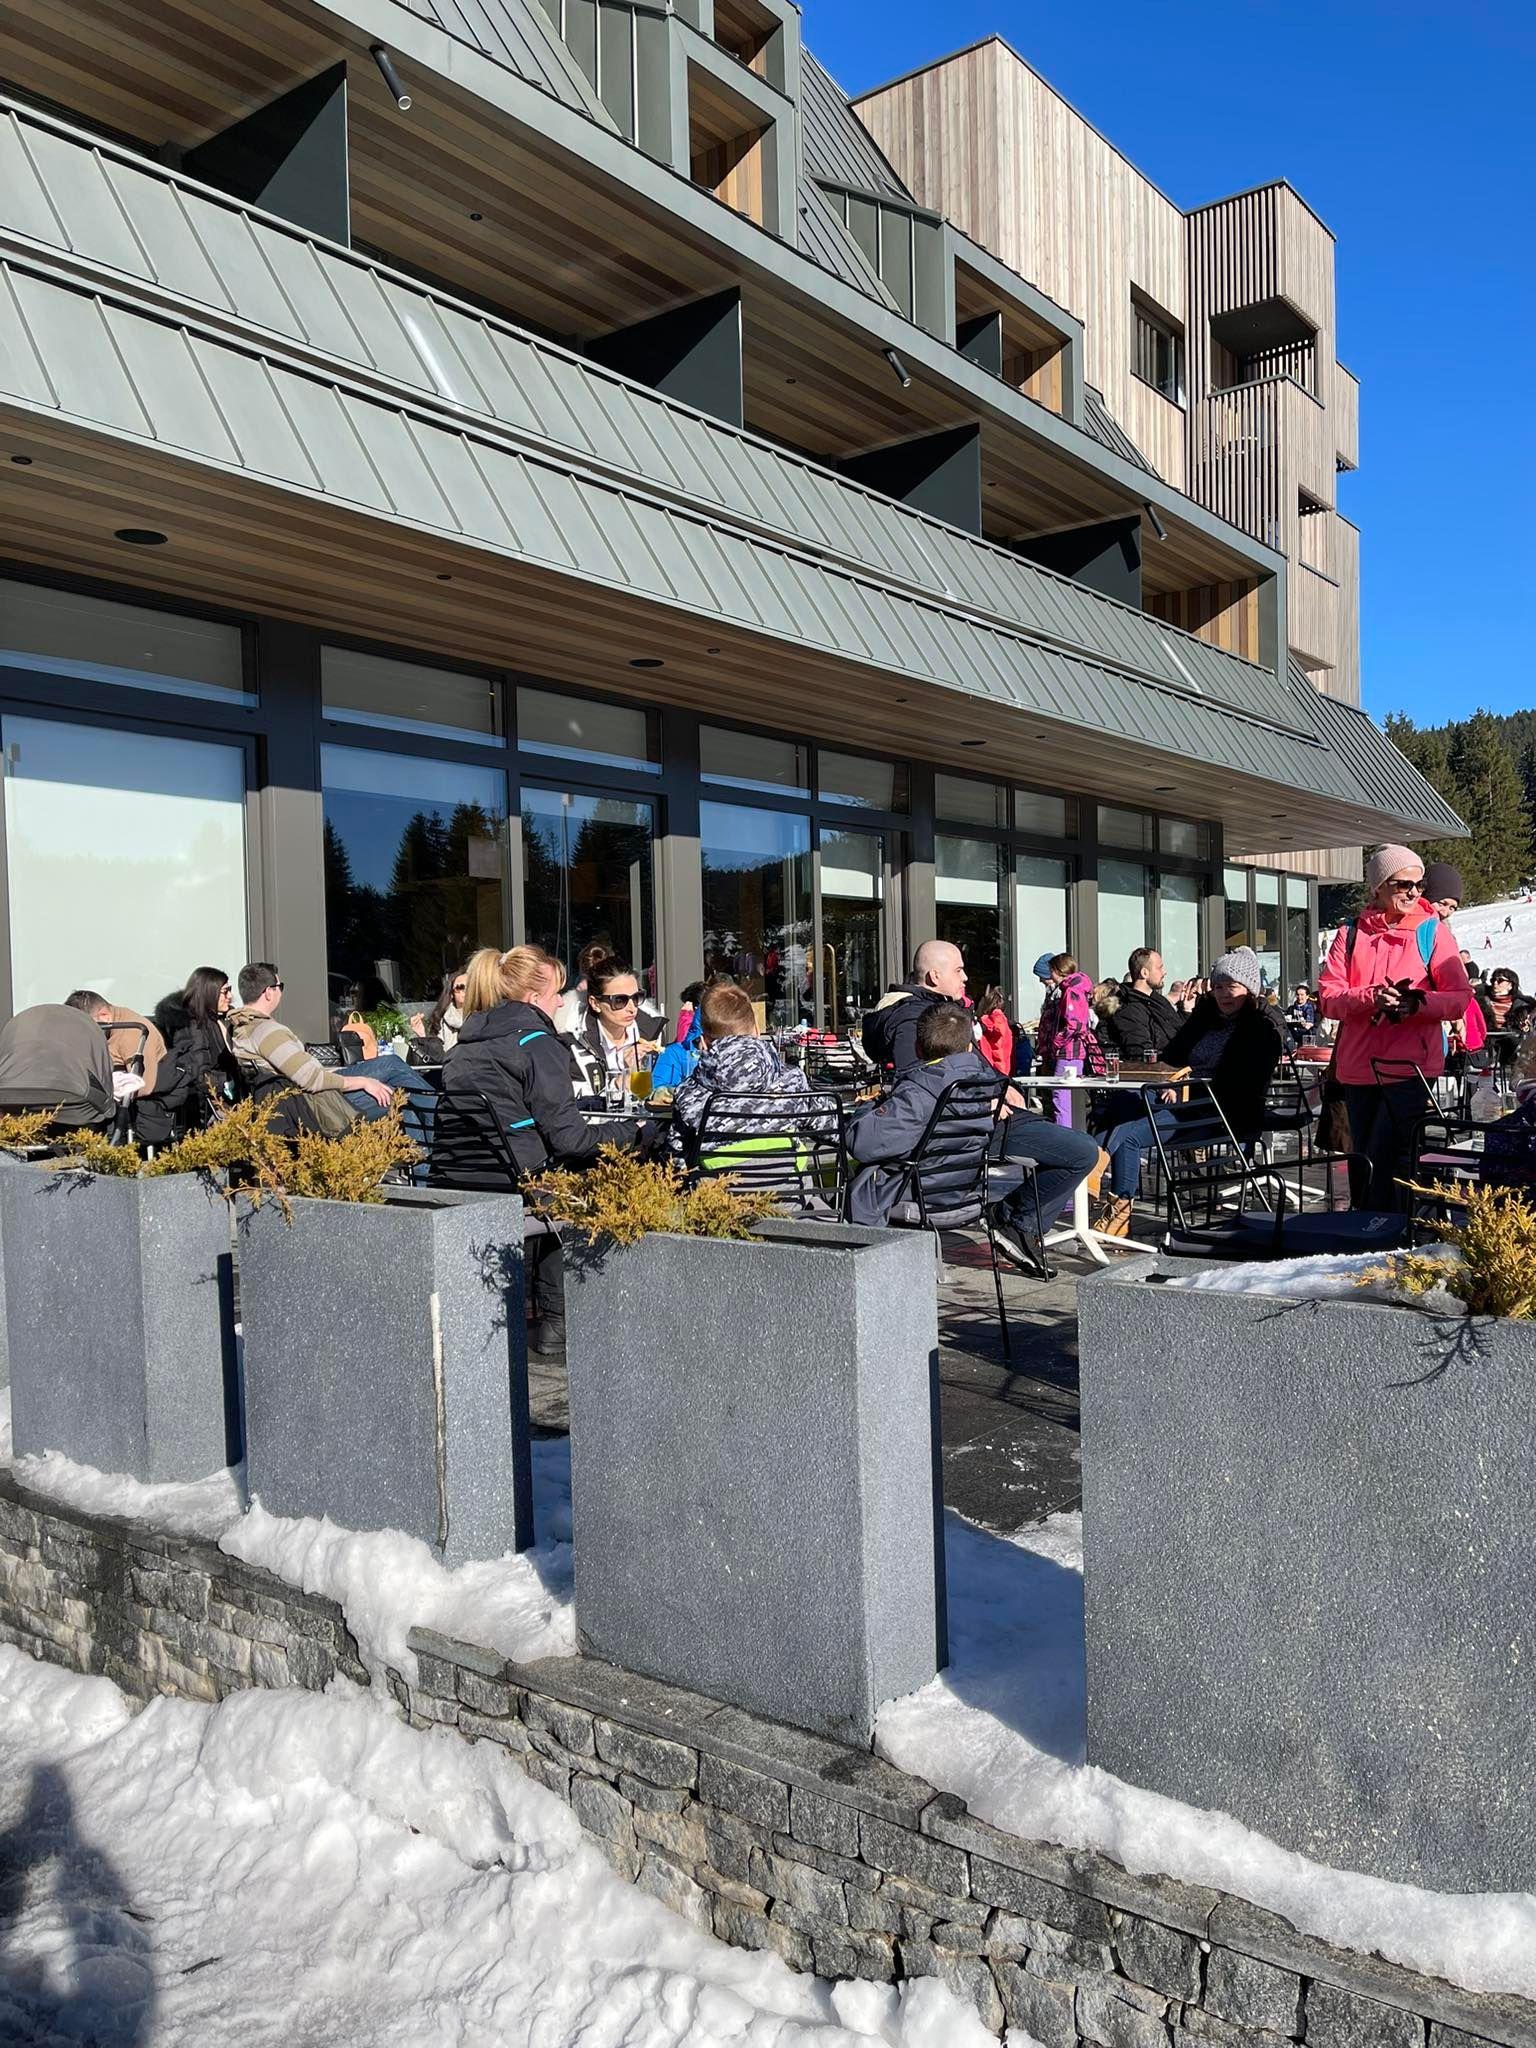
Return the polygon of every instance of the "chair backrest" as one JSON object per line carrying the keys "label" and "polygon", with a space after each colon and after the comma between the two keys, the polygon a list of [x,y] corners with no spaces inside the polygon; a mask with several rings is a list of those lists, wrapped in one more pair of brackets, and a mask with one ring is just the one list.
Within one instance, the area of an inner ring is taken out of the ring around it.
{"label": "chair backrest", "polygon": [[1239,1210],[1245,1209],[1253,1181],[1248,1154],[1235,1134],[1209,1081],[1192,1077],[1180,1083],[1184,1096],[1178,1121],[1166,1130],[1158,1117],[1161,1105],[1159,1084],[1149,1084],[1141,1092],[1166,1188],[1169,1231],[1191,1228],[1187,1199],[1203,1194],[1207,1219],[1213,1216],[1235,1181]]}
{"label": "chair backrest", "polygon": [[989,1144],[1009,1082],[1002,1075],[969,1075],[949,1083],[937,1098],[927,1124],[905,1166],[904,1183],[891,1217],[894,1223],[915,1221],[925,1228],[958,1227],[979,1220],[986,1201]]}
{"label": "chair backrest", "polygon": [[871,1065],[861,1058],[850,1041],[844,1039],[832,1044],[808,1044],[804,1049],[802,1064],[808,1081],[813,1088],[852,1091],[860,1087],[865,1077],[874,1073]]}
{"label": "chair backrest", "polygon": [[1311,1131],[1317,1106],[1290,1050],[1282,1052],[1281,1059],[1267,1087],[1261,1132],[1295,1131],[1301,1136]]}
{"label": "chair backrest", "polygon": [[485,1188],[516,1189],[522,1174],[494,1106],[482,1093],[467,1091],[441,1095],[436,1103],[426,1178],[428,1185],[451,1188]]}
{"label": "chair backrest", "polygon": [[842,1100],[835,1091],[823,1089],[766,1095],[761,1091],[712,1091],[696,1131],[685,1146],[689,1167],[701,1177],[730,1175],[742,1189],[768,1193],[806,1209],[820,1200],[841,1208],[846,1179],[846,1157]]}
{"label": "chair backrest", "polygon": [[[1403,1132],[1415,1130],[1430,1118],[1442,1118],[1445,1113],[1428,1078],[1416,1062],[1404,1059],[1384,1059],[1372,1058],[1371,1067],[1377,1084],[1383,1091],[1383,1100],[1394,1128]],[[1406,1084],[1417,1084],[1414,1094],[1405,1101],[1398,1098],[1393,1091],[1399,1088],[1406,1088]]]}

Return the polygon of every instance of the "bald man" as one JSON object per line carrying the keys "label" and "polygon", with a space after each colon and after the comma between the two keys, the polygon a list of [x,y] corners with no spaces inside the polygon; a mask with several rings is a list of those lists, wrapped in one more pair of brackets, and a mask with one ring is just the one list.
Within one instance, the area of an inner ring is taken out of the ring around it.
{"label": "bald man", "polygon": [[919,1018],[937,1003],[964,1001],[967,978],[961,949],[945,940],[927,940],[917,948],[908,980],[890,990],[877,1007],[865,1014],[862,1034],[865,1051],[881,1070],[901,1075],[919,1063],[915,1036]]}

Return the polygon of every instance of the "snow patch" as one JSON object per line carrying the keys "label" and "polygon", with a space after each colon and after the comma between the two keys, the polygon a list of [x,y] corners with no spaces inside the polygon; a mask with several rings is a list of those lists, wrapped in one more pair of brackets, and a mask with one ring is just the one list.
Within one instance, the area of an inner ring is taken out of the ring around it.
{"label": "snow patch", "polygon": [[[1383,1266],[1391,1254],[1380,1253],[1327,1255],[1290,1260],[1211,1265],[1166,1279],[1162,1284],[1178,1289],[1319,1301],[1346,1298],[1405,1306],[1428,1313],[1460,1317],[1467,1313],[1466,1305],[1441,1285],[1422,1295],[1415,1295],[1386,1279],[1360,1285],[1363,1273]],[[1447,1245],[1423,1248],[1418,1255],[1451,1266],[1461,1262],[1460,1249]]]}
{"label": "snow patch", "polygon": [[1346,1949],[1383,1957],[1475,1990],[1536,1996],[1536,1896],[1529,1894],[1448,1895],[1333,1869],[1281,1848],[1224,1813],[1199,1810],[1125,1783],[1086,1764],[1081,1515],[1058,1515],[1006,1539],[972,1526],[951,1512],[947,1516],[950,1666],[923,1690],[883,1707],[877,1723],[876,1750],[898,1767],[962,1797],[975,1815],[1021,1837],[1103,1852],[1132,1872],[1162,1874],[1226,1891],[1281,1914],[1300,1930]]}
{"label": "snow patch", "polygon": [[0,2040],[97,2042],[117,2048],[288,2048],[300,2040],[340,2048],[527,2048],[579,2041],[589,2048],[987,2048],[993,2039],[941,1984],[831,1986],[791,1972],[777,1956],[730,1949],[617,1878],[583,1837],[571,1812],[490,1744],[467,1745],[448,1731],[412,1732],[378,1699],[343,1685],[328,1695],[247,1691],[214,1708],[162,1697],[135,1717],[107,1681],[74,1677],[0,1647],[0,1826],[12,1875],[0,1986]]}
{"label": "snow patch", "polygon": [[0,1464],[8,1464],[18,1482],[65,1505],[88,1513],[140,1522],[177,1535],[216,1541],[244,1510],[244,1466],[221,1470],[195,1482],[146,1484],[122,1474],[108,1474],[74,1462],[55,1451],[13,1459],[9,1388],[0,1389]]}

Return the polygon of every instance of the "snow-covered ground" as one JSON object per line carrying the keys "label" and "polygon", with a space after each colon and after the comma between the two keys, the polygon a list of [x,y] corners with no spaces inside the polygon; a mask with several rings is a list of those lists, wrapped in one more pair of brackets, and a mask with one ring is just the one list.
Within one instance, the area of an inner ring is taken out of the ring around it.
{"label": "snow-covered ground", "polygon": [[[1451,919],[1459,947],[1468,951],[1485,976],[1499,966],[1516,972],[1523,990],[1536,990],[1536,901],[1529,904],[1505,899],[1491,904],[1464,908]],[[1512,931],[1504,932],[1505,918],[1511,921]]]}
{"label": "snow-covered ground", "polygon": [[341,1684],[329,1694],[244,1692],[215,1709],[163,1697],[136,1714],[112,1684],[64,1673],[0,1646],[0,2041],[17,2048],[449,2048],[989,2048],[993,2037],[934,1979],[894,1990],[872,1984],[829,1985],[703,1935],[609,1871],[562,1802],[529,1780],[492,1744],[469,1745],[447,1731],[411,1732],[377,1697]]}

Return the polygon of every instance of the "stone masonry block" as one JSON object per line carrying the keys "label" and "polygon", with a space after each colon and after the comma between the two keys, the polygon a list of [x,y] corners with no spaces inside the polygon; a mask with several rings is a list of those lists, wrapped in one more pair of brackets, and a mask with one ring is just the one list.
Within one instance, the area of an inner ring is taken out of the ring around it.
{"label": "stone masonry block", "polygon": [[1076,2022],[1079,2035],[1102,2048],[1169,2048],[1169,2032],[1165,2021],[1166,2001],[1161,1998],[1134,1997],[1135,1988],[1113,1978],[1078,1979],[1076,2003]]}
{"label": "stone masonry block", "polygon": [[632,1843],[636,1840],[632,1809],[625,1800],[604,1781],[582,1774],[572,1776],[570,1787],[570,1803],[573,1812],[586,1833],[602,1839]]}
{"label": "stone masonry block", "polygon": [[458,1721],[459,1731],[469,1739],[491,1741],[518,1755],[525,1753],[530,1747],[529,1732],[520,1720],[483,1716],[461,1706]]}
{"label": "stone masonry block", "polygon": [[880,1871],[911,1878],[939,1893],[963,1899],[968,1895],[967,1860],[964,1853],[909,1830],[864,1814],[860,1824],[861,1858]]}
{"label": "stone masonry block", "polygon": [[509,1717],[516,1709],[515,1696],[511,1687],[499,1679],[488,1678],[471,1670],[459,1669],[456,1674],[458,1697],[465,1706],[479,1714],[494,1717]]}
{"label": "stone masonry block", "polygon": [[764,1887],[775,1902],[771,1916],[812,1935],[848,1925],[848,1913],[843,1884],[807,1866],[776,1857],[766,1858],[767,1870]]}
{"label": "stone masonry block", "polygon": [[1309,2048],[1425,2048],[1425,2022],[1418,2015],[1315,1981],[1307,1989],[1305,2003],[1305,2039]]}
{"label": "stone masonry block", "polygon": [[1226,1949],[1213,1948],[1207,1960],[1203,2008],[1217,2017],[1245,2027],[1260,2027],[1295,2039],[1300,2033],[1301,1985],[1298,1975]]}
{"label": "stone masonry block", "polygon": [[790,1834],[801,1841],[851,1860],[856,1860],[860,1853],[858,1811],[853,1808],[794,1785],[790,1794]]}
{"label": "stone masonry block", "polygon": [[698,1816],[697,1807],[678,1814],[635,1811],[633,1818],[637,1838],[650,1849],[691,1872],[695,1867],[712,1861],[709,1838]]}
{"label": "stone masonry block", "polygon": [[651,1855],[645,1855],[642,1859],[635,1883],[638,1889],[657,1899],[680,1917],[706,1932],[712,1931],[713,1912],[711,1898],[698,1883],[674,1865]]}
{"label": "stone masonry block", "polygon": [[862,1863],[824,1849],[814,1847],[791,1836],[776,1832],[772,1838],[774,1853],[783,1858],[808,1865],[826,1875],[863,1889],[871,1889],[881,1882],[881,1874]]}
{"label": "stone masonry block", "polygon": [[896,1972],[896,1945],[888,1938],[877,1934],[841,1930],[811,1938],[816,1972],[821,1977],[851,1978],[888,1982],[894,1979]]}
{"label": "stone masonry block", "polygon": [[453,1701],[457,1696],[456,1671],[452,1665],[433,1655],[417,1652],[416,1690],[443,1700]]}
{"label": "stone masonry block", "polygon": [[1075,2009],[1075,1986],[1069,1982],[1054,1982],[1029,1974],[1013,1963],[999,1960],[993,1963],[993,1975],[1001,1995],[1007,2020],[1044,2048],[1077,2048]]}
{"label": "stone masonry block", "polygon": [[696,1751],[681,1744],[632,1730],[598,1716],[594,1723],[597,1752],[600,1757],[633,1775],[661,1788],[690,1789],[698,1782],[699,1760]]}
{"label": "stone masonry block", "polygon": [[682,1788],[658,1787],[620,1770],[617,1781],[619,1791],[631,1805],[650,1812],[682,1812],[690,1803],[690,1792]]}
{"label": "stone masonry block", "polygon": [[861,1890],[847,1889],[845,1894],[850,1925],[857,1930],[923,1939],[931,1931],[932,1921],[913,1914],[900,1900],[889,1897],[881,1890]]}
{"label": "stone masonry block", "polygon": [[1175,1999],[1197,2004],[1200,1996],[1202,1954],[1199,1942],[1190,1936],[1133,1915],[1121,1914],[1114,1916],[1114,1951],[1125,1976]]}
{"label": "stone masonry block", "polygon": [[1108,1943],[1111,1933],[1108,1909],[1101,1902],[973,1854],[970,1859],[971,1890],[976,1897],[1021,1917],[1031,1919],[1086,1940]]}
{"label": "stone masonry block", "polygon": [[593,1716],[533,1693],[526,1693],[522,1704],[523,1718],[530,1729],[549,1735],[565,1749],[576,1755],[590,1758],[596,1755]]}
{"label": "stone masonry block", "polygon": [[770,1904],[768,1896],[757,1888],[729,1877],[708,1865],[702,1865],[698,1871],[698,1880],[711,1895],[752,1912],[766,1915]]}
{"label": "stone masonry block", "polygon": [[528,1777],[568,1803],[571,1772],[530,1750],[523,1759],[523,1769]]}
{"label": "stone masonry block", "polygon": [[735,1946],[756,1950],[770,1950],[779,1954],[792,1969],[808,1973],[815,1967],[811,1940],[800,1932],[735,1902],[720,1898],[713,1904],[713,1927],[717,1937]]}
{"label": "stone masonry block", "polygon": [[789,1831],[789,1791],[786,1784],[755,1771],[738,1766],[713,1755],[705,1755],[699,1761],[699,1794],[701,1801],[747,1820],[756,1826],[769,1830]]}
{"label": "stone masonry block", "polygon": [[902,1941],[899,1948],[902,1973],[906,1979],[932,1975],[943,1982],[956,1997],[976,2010],[984,2025],[994,2032],[1000,2031],[1004,2021],[1004,2008],[989,1966],[978,1957],[959,1955],[922,1940]]}

